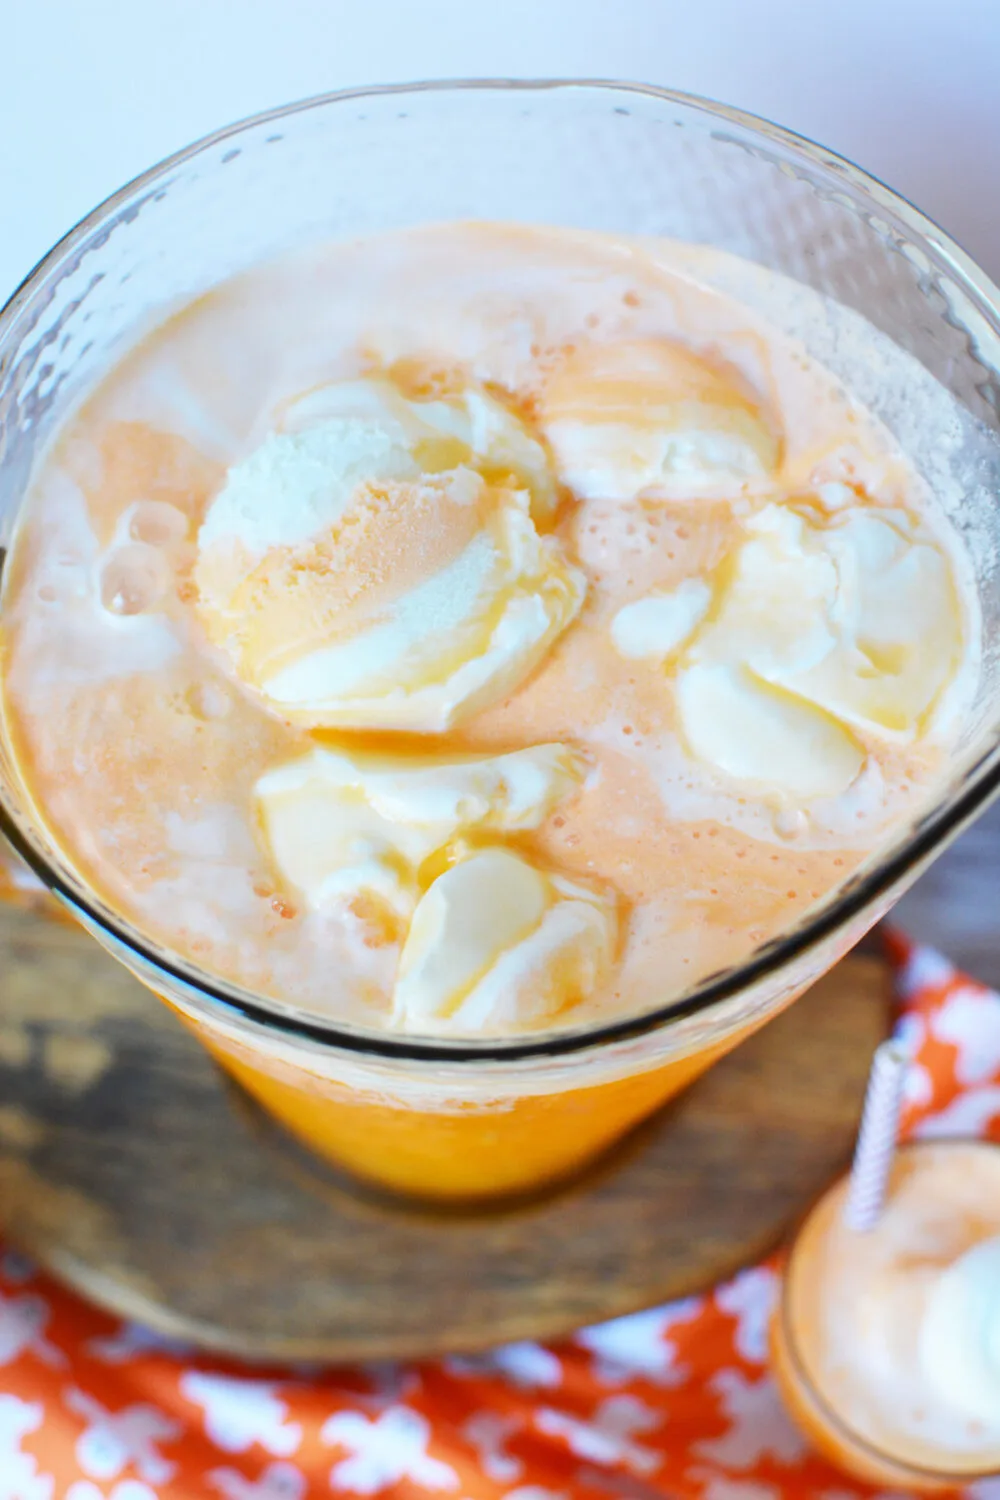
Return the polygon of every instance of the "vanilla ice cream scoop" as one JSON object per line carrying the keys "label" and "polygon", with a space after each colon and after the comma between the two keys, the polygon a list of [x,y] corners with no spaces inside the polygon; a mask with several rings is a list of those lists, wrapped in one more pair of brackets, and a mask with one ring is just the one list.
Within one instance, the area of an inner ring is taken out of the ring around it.
{"label": "vanilla ice cream scoop", "polygon": [[948,558],[933,538],[908,513],[859,505],[828,518],[772,503],[749,520],[746,539],[718,572],[714,605],[686,648],[675,683],[679,720],[686,741],[696,755],[735,779],[768,785],[800,799],[838,795],[850,785],[863,764],[869,739],[907,744],[925,729],[963,657],[964,631],[958,595]]}
{"label": "vanilla ice cream scoop", "polygon": [[775,471],[781,445],[762,404],[735,369],[719,366],[672,341],[649,339],[611,343],[584,343],[555,368],[543,388],[538,405],[538,419],[553,452],[560,479],[580,497],[606,500],[727,498]]}
{"label": "vanilla ice cream scoop", "polygon": [[943,551],[907,512],[858,506],[844,512],[825,525],[816,525],[791,507],[767,506],[749,524],[750,535],[736,558],[734,572],[713,627],[702,640],[700,649],[709,654],[739,639],[743,661],[763,680],[812,702],[840,720],[859,729],[902,740],[911,740],[961,662],[963,645],[961,608],[951,568]]}
{"label": "vanilla ice cream scoop", "polygon": [[432,883],[416,909],[401,956],[393,1009],[395,1024],[414,1030],[456,1029],[474,1031],[538,1027],[592,994],[611,969],[617,932],[615,903],[583,884],[538,870],[518,853],[502,848],[486,848],[450,867]]}
{"label": "vanilla ice cream scoop", "polygon": [[558,491],[544,447],[532,437],[518,417],[494,396],[478,386],[464,385],[437,397],[408,395],[390,378],[373,376],[321,385],[283,405],[278,414],[278,428],[285,432],[299,432],[336,418],[372,423],[412,455],[421,472],[437,472],[462,466],[473,467],[488,477],[509,479],[530,493],[532,518],[541,524],[550,521],[559,503]]}
{"label": "vanilla ice cream scoop", "polygon": [[338,898],[349,902],[362,895],[388,905],[398,916],[409,918],[419,898],[421,866],[456,838],[472,834],[498,836],[536,829],[558,803],[577,791],[588,769],[581,755],[564,745],[552,742],[494,756],[371,755],[322,748],[265,774],[256,784],[255,797],[264,840],[283,881],[312,909]]}
{"label": "vanilla ice cream scoop", "polygon": [[[201,528],[195,573],[200,615],[209,638],[228,655],[238,676],[278,713],[300,725],[442,733],[460,719],[508,694],[539,663],[582,605],[587,585],[554,538],[539,535],[532,514],[532,490],[518,487],[511,467],[483,456],[484,474],[464,462],[441,468],[459,455],[453,437],[426,440],[384,411],[387,398],[373,381],[373,415],[328,415],[309,427],[273,433],[245,461],[232,467]],[[357,381],[342,400],[360,408],[366,387]]]}
{"label": "vanilla ice cream scoop", "polygon": [[1000,1420],[1000,1236],[974,1245],[939,1275],[930,1293],[919,1333],[919,1352],[921,1372],[938,1399],[973,1421],[995,1426]]}
{"label": "vanilla ice cream scoop", "polygon": [[672,590],[660,590],[625,605],[616,613],[611,622],[611,636],[618,653],[627,659],[665,660],[681,647],[704,617],[712,603],[712,590],[703,579],[692,578],[683,581]]}
{"label": "vanilla ice cream scoop", "polygon": [[588,768],[582,757],[564,744],[549,743],[494,756],[371,755],[320,749],[262,776],[254,792],[263,837],[280,877],[312,910],[338,902],[366,924],[370,940],[403,943],[392,1011],[397,1025],[414,1030],[487,1030],[536,1025],[590,995],[610,969],[618,930],[614,898],[536,867],[525,854],[492,842],[537,828],[555,807],[579,789]]}
{"label": "vanilla ice cream scoop", "polygon": [[772,688],[738,662],[693,663],[678,676],[677,704],[687,743],[697,757],[734,780],[780,791],[783,796],[800,801],[839,795],[853,782],[864,764],[865,750],[837,721],[800,699]]}

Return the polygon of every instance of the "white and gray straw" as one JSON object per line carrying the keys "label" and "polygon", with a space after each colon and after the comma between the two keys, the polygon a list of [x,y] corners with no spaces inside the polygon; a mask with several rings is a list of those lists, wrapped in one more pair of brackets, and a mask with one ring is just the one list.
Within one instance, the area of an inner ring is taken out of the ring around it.
{"label": "white and gray straw", "polygon": [[872,1229],[881,1214],[897,1142],[898,1128],[909,1056],[899,1041],[890,1039],[879,1046],[875,1053],[869,1077],[861,1124],[854,1157],[845,1212],[845,1221],[851,1229],[863,1233]]}

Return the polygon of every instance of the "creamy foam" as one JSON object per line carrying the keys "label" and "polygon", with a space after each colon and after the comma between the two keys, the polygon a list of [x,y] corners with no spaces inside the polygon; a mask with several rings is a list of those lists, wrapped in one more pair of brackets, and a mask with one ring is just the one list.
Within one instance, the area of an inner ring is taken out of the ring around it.
{"label": "creamy foam", "polygon": [[[698,278],[739,269],[711,252],[504,226],[446,226],[307,251],[224,284],[150,336],[114,371],[66,428],[38,475],[7,573],[6,714],[32,796],[72,860],[125,914],[212,970],[304,1006],[374,1025],[515,1031],[645,1008],[744,955],[827,892],[929,794],[975,673],[976,624],[951,537],[928,490],[884,428],[787,337]],[[502,952],[481,943],[458,979],[435,956],[479,887],[525,918]],[[954,422],[951,398],[923,385],[923,429]],[[430,784],[454,811],[431,836],[419,806]],[[512,754],[530,757],[535,790],[518,816]],[[800,288],[807,313],[825,324],[836,312]],[[746,268],[757,301],[762,272]]]}
{"label": "creamy foam", "polygon": [[941,1401],[963,1415],[971,1425],[980,1423],[988,1433],[991,1426],[1000,1434],[1000,1231],[993,1238],[975,1243],[941,1272],[931,1289],[920,1325],[919,1350],[922,1373]]}

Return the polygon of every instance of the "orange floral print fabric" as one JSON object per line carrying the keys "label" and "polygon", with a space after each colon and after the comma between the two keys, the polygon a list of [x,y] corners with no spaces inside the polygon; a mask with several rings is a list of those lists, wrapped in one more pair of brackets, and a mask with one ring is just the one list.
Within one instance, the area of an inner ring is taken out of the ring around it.
{"label": "orange floral print fabric", "polygon": [[[812,1453],[782,1411],[766,1363],[766,1327],[778,1280],[775,1261],[751,1268],[708,1293],[583,1330],[561,1345],[517,1344],[432,1362],[333,1369],[244,1367],[165,1342],[141,1327],[121,1322],[85,1304],[10,1250],[0,1256],[0,1500],[311,1500],[315,1497],[378,1496],[390,1500],[713,1500],[842,1500],[875,1493],[840,1474]],[[916,1135],[981,1134],[1000,1140],[1000,997],[957,972],[941,957],[894,934],[888,940],[897,979],[901,1024],[916,1049],[903,1125]],[[979,1485],[968,1492],[979,1500],[1000,1490]]]}

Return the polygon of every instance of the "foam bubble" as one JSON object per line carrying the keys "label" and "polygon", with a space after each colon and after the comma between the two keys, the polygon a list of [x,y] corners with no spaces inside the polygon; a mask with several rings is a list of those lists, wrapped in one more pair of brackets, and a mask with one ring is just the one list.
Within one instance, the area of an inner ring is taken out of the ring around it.
{"label": "foam bubble", "polygon": [[115,549],[107,558],[101,570],[100,593],[102,604],[110,613],[121,616],[131,616],[148,612],[163,599],[170,586],[171,572],[169,565],[157,549],[145,543],[138,542]]}

